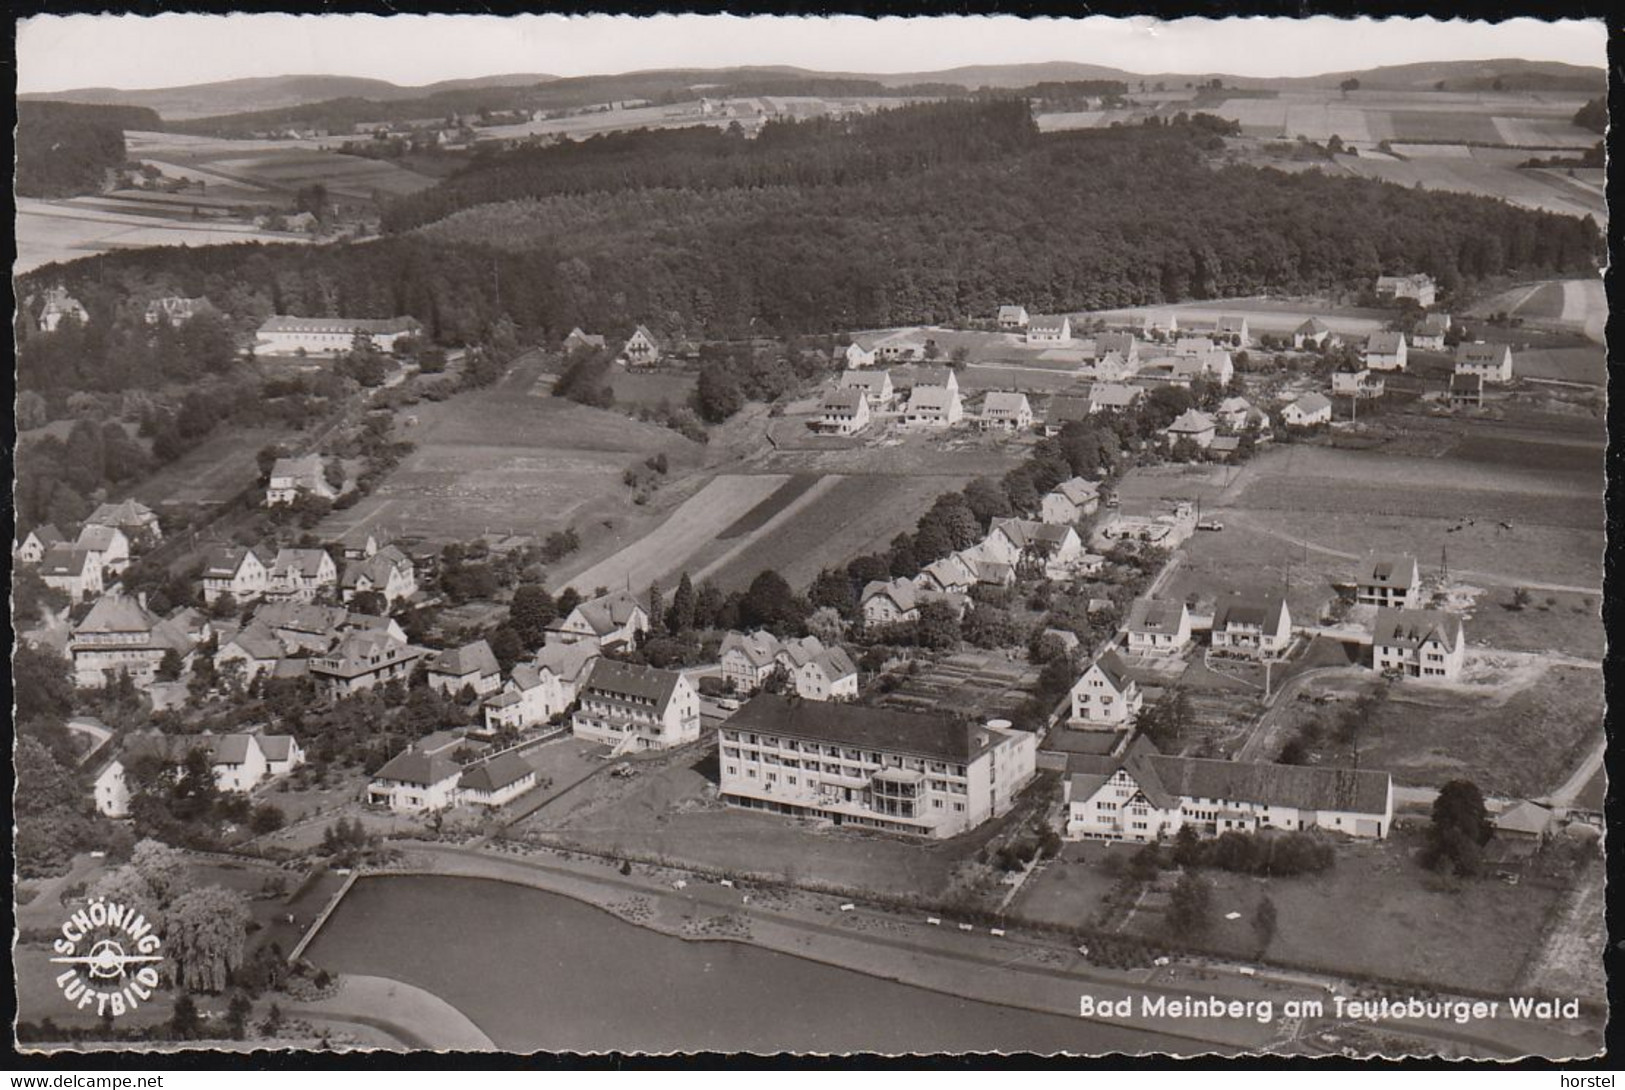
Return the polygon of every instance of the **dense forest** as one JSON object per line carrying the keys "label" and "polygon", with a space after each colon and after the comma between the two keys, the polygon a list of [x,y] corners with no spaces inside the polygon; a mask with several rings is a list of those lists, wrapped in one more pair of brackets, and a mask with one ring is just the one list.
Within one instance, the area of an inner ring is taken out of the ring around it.
{"label": "dense forest", "polygon": [[1587,101],[1572,118],[1573,124],[1599,134],[1605,133],[1608,125],[1608,114],[1607,101],[1604,96]]}
{"label": "dense forest", "polygon": [[157,113],[141,107],[82,105],[73,103],[18,101],[17,106],[15,177],[16,194],[27,197],[59,198],[100,191],[107,169],[119,167],[126,161],[125,129],[152,130],[161,126]]}
{"label": "dense forest", "polygon": [[[479,342],[505,316],[525,339],[555,341],[573,326],[618,335],[640,321],[668,335],[814,334],[987,316],[1001,302],[1019,301],[1035,312],[1092,309],[1205,297],[1350,288],[1381,273],[1428,271],[1449,290],[1461,281],[1510,273],[1533,277],[1592,271],[1601,255],[1601,234],[1593,221],[1517,208],[1499,200],[1400,187],[1372,180],[1219,164],[1220,124],[1199,115],[1175,123],[1040,135],[1019,100],[922,104],[858,119],[774,123],[755,141],[710,130],[633,133],[492,157],[419,197],[405,198],[389,213],[396,235],[369,242],[299,247],[266,245],[125,251],[40,270],[24,280],[24,292],[62,280],[89,308],[93,325],[156,283],[184,295],[206,295],[232,317],[269,313],[363,317],[413,315],[442,343]],[[103,361],[93,352],[58,380],[96,387]],[[23,386],[54,379],[24,367]]]}

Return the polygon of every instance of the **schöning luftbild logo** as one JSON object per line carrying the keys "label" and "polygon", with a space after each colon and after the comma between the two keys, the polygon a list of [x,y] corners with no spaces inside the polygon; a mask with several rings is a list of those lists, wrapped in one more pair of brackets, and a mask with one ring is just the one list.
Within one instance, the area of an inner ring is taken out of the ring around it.
{"label": "sch\u00f6ning luftbild logo", "polygon": [[62,925],[61,936],[54,940],[51,962],[69,967],[55,978],[66,999],[81,1011],[94,1006],[97,1016],[117,1016],[133,1010],[153,996],[161,980],[156,965],[162,961],[161,940],[145,916],[121,904],[98,900],[73,913]]}

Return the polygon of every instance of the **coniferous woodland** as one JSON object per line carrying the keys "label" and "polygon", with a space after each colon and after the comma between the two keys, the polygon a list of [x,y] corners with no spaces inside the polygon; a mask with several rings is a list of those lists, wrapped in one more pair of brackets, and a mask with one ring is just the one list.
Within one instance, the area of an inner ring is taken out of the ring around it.
{"label": "coniferous woodland", "polygon": [[1258,293],[1351,289],[1383,272],[1428,271],[1446,287],[1507,272],[1532,277],[1591,272],[1601,256],[1602,238],[1594,221],[1520,209],[1499,200],[1225,163],[1220,155],[1229,122],[1199,114],[1164,124],[1040,135],[1020,99],[984,98],[911,106],[861,117],[770,123],[756,139],[712,128],[618,133],[575,143],[483,155],[439,186],[388,206],[383,239],[323,246],[249,245],[111,253],[25,276],[21,295],[60,280],[88,307],[93,327],[69,355],[23,344],[19,382],[23,390],[109,390],[161,381],[196,364],[153,352],[131,302],[167,292],[207,296],[245,330],[270,313],[364,317],[412,315],[443,343],[482,343],[504,318],[524,339],[554,341],[573,326],[618,334],[641,322],[669,335],[813,334],[980,317],[1013,300],[1041,313]]}
{"label": "coniferous woodland", "polygon": [[145,108],[50,102],[19,101],[17,105],[15,189],[18,196],[52,198],[98,192],[108,169],[117,168],[126,161],[125,129],[156,129],[162,126],[156,112]]}

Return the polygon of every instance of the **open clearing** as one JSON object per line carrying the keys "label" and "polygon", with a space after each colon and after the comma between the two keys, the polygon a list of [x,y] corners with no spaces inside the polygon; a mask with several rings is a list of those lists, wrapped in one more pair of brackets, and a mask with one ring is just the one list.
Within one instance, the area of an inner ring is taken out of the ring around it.
{"label": "open clearing", "polygon": [[[1472,305],[1463,314],[1468,317],[1485,317],[1497,313],[1505,313],[1523,319],[1526,327],[1582,334],[1598,345],[1604,344],[1603,332],[1608,313],[1607,301],[1604,286],[1600,279],[1572,279],[1524,284],[1490,296]],[[1529,369],[1524,362],[1531,353],[1519,352],[1514,359],[1517,373],[1539,377],[1565,377],[1560,375],[1543,375]],[[1604,362],[1603,354],[1594,355],[1599,364]]]}
{"label": "open clearing", "polygon": [[1420,184],[1425,189],[1457,192],[1503,199],[1521,207],[1579,217],[1590,215],[1605,226],[1607,210],[1602,194],[1577,186],[1562,186],[1544,172],[1519,169],[1507,156],[1523,161],[1530,153],[1508,149],[1474,149],[1470,158],[1433,157],[1409,161],[1363,156],[1341,156],[1327,165],[1327,169],[1388,181],[1409,188]]}
{"label": "open clearing", "polygon": [[53,262],[64,262],[110,250],[179,245],[199,246],[245,242],[273,242],[296,243],[309,241],[308,236],[262,231],[248,224],[186,219],[162,220],[147,214],[119,212],[86,205],[87,198],[49,201],[18,197],[16,201],[15,233],[17,256],[13,272],[24,273]]}
{"label": "open clearing", "polygon": [[224,502],[254,484],[258,477],[257,451],[270,444],[297,440],[297,435],[270,428],[232,428],[218,430],[196,448],[145,478],[133,491],[137,499],[156,508],[168,504],[212,504]]}

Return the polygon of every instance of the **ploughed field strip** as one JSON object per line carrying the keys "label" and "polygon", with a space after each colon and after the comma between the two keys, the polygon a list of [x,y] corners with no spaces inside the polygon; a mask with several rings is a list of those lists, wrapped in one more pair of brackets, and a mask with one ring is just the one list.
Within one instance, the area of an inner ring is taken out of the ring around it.
{"label": "ploughed field strip", "polygon": [[782,511],[819,481],[820,477],[814,474],[800,474],[793,476],[775,491],[729,525],[716,535],[719,540],[731,540],[760,529],[776,515]]}

